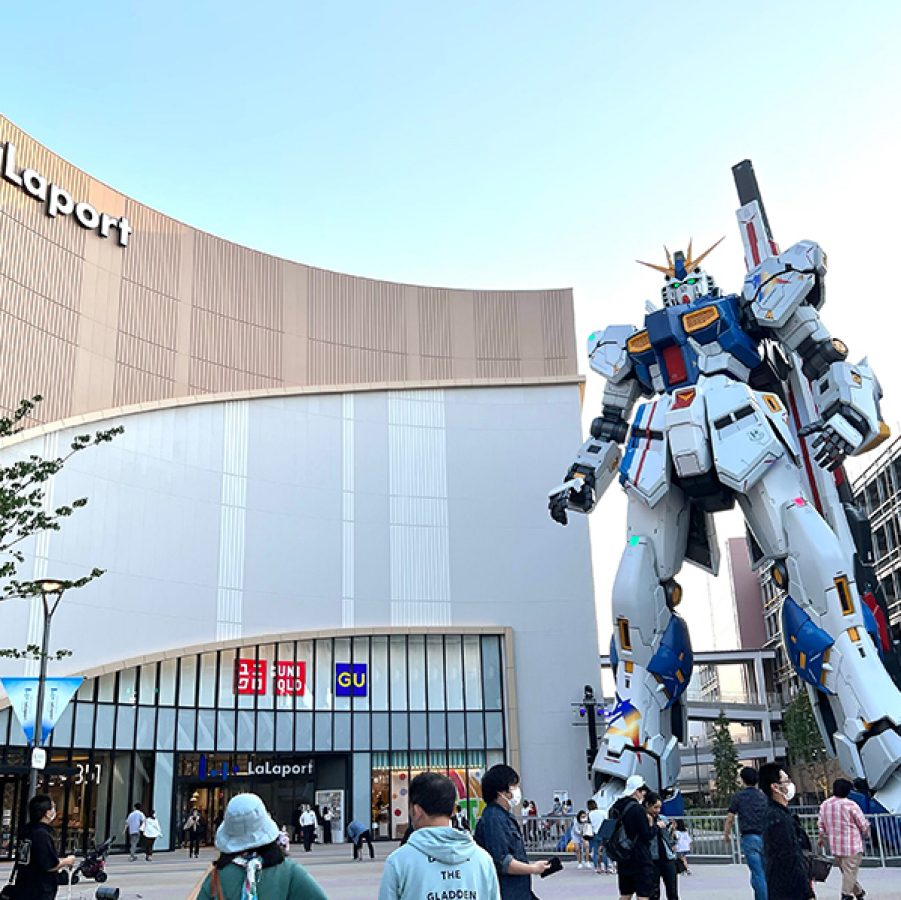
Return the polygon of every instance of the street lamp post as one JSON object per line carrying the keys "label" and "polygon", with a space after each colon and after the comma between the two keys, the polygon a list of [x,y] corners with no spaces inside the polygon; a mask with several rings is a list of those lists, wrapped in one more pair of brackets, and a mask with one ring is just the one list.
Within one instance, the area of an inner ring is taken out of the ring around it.
{"label": "street lamp post", "polygon": [[691,737],[691,741],[693,745],[695,760],[696,776],[698,795],[699,806],[702,801],[702,792],[700,775],[699,758],[698,747],[699,743],[699,739],[696,735]]}
{"label": "street lamp post", "polygon": [[[37,699],[36,703],[35,724],[32,746],[33,750],[42,746],[43,707],[47,672],[47,662],[49,650],[49,641],[52,619],[61,601],[65,586],[61,581],[49,579],[44,579],[34,582],[40,591],[43,605],[43,626]],[[37,792],[38,770],[32,765],[29,778],[29,799]]]}
{"label": "street lamp post", "polygon": [[589,748],[587,753],[588,761],[589,779],[592,784],[593,790],[597,790],[599,786],[599,773],[593,770],[594,761],[598,753],[597,716],[598,705],[592,685],[585,685],[582,706],[585,710],[587,718]]}

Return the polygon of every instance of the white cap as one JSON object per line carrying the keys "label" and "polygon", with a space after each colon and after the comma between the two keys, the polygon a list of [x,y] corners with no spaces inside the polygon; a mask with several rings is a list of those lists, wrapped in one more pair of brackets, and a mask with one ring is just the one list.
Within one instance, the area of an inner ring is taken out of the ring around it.
{"label": "white cap", "polygon": [[638,788],[646,787],[646,783],[641,775],[636,774],[630,776],[627,780],[625,787],[621,795],[622,797],[631,796]]}
{"label": "white cap", "polygon": [[245,793],[234,796],[228,803],[222,823],[217,830],[215,842],[216,846],[221,852],[231,854],[262,847],[272,843],[278,838],[279,830],[260,797],[251,793]]}

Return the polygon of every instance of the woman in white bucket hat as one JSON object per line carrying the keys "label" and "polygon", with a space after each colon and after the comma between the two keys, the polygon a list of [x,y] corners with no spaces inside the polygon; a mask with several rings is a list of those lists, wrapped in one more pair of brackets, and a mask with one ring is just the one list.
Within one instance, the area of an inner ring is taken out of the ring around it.
{"label": "woman in white bucket hat", "polygon": [[301,865],[285,857],[277,843],[279,828],[269,814],[261,798],[254,794],[246,793],[234,796],[227,805],[223,821],[216,832],[215,843],[221,854],[204,880],[198,894],[199,900],[328,900],[323,890]]}

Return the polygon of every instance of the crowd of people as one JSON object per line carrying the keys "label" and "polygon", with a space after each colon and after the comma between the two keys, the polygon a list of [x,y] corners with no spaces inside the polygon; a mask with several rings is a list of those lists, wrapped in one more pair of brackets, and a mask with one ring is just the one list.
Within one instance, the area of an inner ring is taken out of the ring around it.
{"label": "crowd of people", "polygon": [[[733,796],[725,824],[724,836],[728,841],[734,822],[738,822],[742,852],[750,873],[750,881],[755,900],[808,900],[815,897],[812,841],[789,806],[796,793],[795,786],[785,768],[776,763],[769,763],[756,770],[746,766],[739,775],[745,787]],[[819,807],[817,827],[817,844],[819,849],[828,849],[842,877],[841,900],[858,900],[866,894],[858,879],[864,848],[863,840],[869,835],[869,825],[859,806],[848,798],[853,787],[851,780],[840,778],[834,781],[831,795]]]}
{"label": "crowd of people", "polygon": [[[378,900],[411,900],[429,896],[472,896],[484,900],[532,900],[532,876],[546,876],[562,868],[558,858],[530,860],[526,841],[546,828],[576,855],[576,867],[616,876],[620,900],[679,899],[679,874],[688,875],[691,837],[683,821],[662,815],[662,798],[637,775],[630,776],[620,797],[606,810],[593,799],[575,813],[569,800],[556,796],[550,817],[539,817],[535,801],[523,800],[519,773],[502,763],[487,770],[482,779],[483,810],[473,831],[452,782],[444,773],[424,772],[412,779],[408,792],[409,826],[400,847],[386,858]],[[814,897],[815,852],[811,840],[790,806],[796,789],[785,768],[772,762],[757,770],[747,766],[739,772],[743,787],[731,799],[722,837],[727,841],[737,832],[755,900],[809,900]],[[326,895],[304,867],[289,858],[289,828],[277,825],[258,795],[238,794],[214,824],[218,857],[191,896],[200,900],[319,900]],[[858,878],[869,825],[859,806],[849,798],[853,783],[840,777],[819,809],[817,847],[828,851],[841,874],[841,900],[861,900],[866,893]],[[57,811],[50,795],[38,794],[28,803],[29,821],[20,838],[20,853],[14,871],[16,898],[55,898],[61,872],[75,865],[75,856],[58,857],[53,826]],[[124,833],[132,861],[141,849],[149,861],[161,829],[153,809],[147,815],[137,802],[125,820]],[[372,860],[375,856],[370,827],[353,819],[345,830],[356,860],[362,861],[364,843]],[[182,828],[189,856],[195,857],[207,825],[197,809],[189,811]],[[310,806],[300,807],[294,824],[308,851],[317,818]]]}

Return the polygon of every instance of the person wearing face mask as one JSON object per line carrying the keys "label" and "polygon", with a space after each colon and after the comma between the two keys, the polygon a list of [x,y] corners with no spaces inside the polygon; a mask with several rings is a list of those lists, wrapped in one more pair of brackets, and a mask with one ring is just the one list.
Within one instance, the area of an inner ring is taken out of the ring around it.
{"label": "person wearing face mask", "polygon": [[795,787],[786,771],[777,763],[768,763],[761,767],[759,774],[759,786],[768,799],[763,831],[763,851],[768,900],[808,900],[815,897],[805,852],[811,850],[811,844],[797,817],[789,811],[788,805],[795,795]]}
{"label": "person wearing face mask", "polygon": [[477,898],[481,900],[500,900],[500,891],[493,861],[486,851],[475,844],[468,832],[453,827],[451,819],[457,797],[453,782],[446,775],[424,771],[410,782],[408,801],[413,830],[406,844],[389,855],[386,861],[380,884],[379,900],[421,900],[426,897],[452,896]]}
{"label": "person wearing face mask", "polygon": [[56,849],[56,837],[51,825],[56,817],[56,808],[51,796],[44,794],[37,794],[28,802],[29,822],[22,831],[17,855],[15,889],[15,896],[32,900],[51,900],[57,896],[59,870],[76,864],[75,856],[58,857]]}
{"label": "person wearing face mask", "polygon": [[650,896],[650,900],[660,900],[660,890],[659,883],[661,879],[665,887],[667,900],[679,900],[676,864],[676,855],[673,835],[674,825],[661,816],[662,802],[661,798],[656,792],[648,791],[643,804],[650,821],[655,830],[655,835],[650,844],[650,853],[657,876],[655,887]]}
{"label": "person wearing face mask", "polygon": [[522,802],[519,775],[512,767],[499,763],[487,770],[483,776],[481,784],[483,799],[487,805],[477,824],[474,835],[476,843],[488,852],[494,862],[500,887],[500,895],[503,900],[532,900],[531,875],[540,875],[550,864],[546,861],[529,862],[520,825],[512,811]]}

